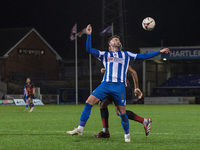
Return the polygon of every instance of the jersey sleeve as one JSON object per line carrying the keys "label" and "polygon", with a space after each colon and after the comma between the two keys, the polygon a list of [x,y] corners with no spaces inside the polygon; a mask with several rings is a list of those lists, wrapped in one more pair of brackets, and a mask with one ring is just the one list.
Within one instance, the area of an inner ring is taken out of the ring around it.
{"label": "jersey sleeve", "polygon": [[87,35],[86,48],[86,52],[90,53],[91,55],[97,58],[100,57],[100,51],[94,48],[92,48],[91,39],[91,35]]}
{"label": "jersey sleeve", "polygon": [[135,59],[136,59],[137,54],[127,51],[128,55],[130,56],[130,60]]}
{"label": "jersey sleeve", "polygon": [[160,54],[160,51],[156,51],[156,52],[147,53],[143,54],[137,54],[136,59],[148,59],[156,56]]}

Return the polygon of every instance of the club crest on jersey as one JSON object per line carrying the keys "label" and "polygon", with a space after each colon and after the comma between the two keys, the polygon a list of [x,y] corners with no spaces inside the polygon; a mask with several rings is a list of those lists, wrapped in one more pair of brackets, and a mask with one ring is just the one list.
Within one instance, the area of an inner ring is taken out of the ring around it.
{"label": "club crest on jersey", "polygon": [[123,63],[124,59],[125,58],[119,58],[113,57],[109,57],[108,60],[108,62],[114,62]]}
{"label": "club crest on jersey", "polygon": [[121,103],[124,103],[125,99],[124,101],[124,94],[122,92],[121,96],[122,100],[121,99]]}
{"label": "club crest on jersey", "polygon": [[124,94],[122,92],[121,97],[123,101],[124,98]]}

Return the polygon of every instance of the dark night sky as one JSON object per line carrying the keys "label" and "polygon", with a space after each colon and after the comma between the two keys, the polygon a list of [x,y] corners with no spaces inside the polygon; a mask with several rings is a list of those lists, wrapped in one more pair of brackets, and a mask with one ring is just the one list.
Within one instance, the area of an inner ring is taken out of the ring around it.
{"label": "dark night sky", "polygon": [[[71,1],[67,0],[14,0],[16,1],[7,0],[0,2],[0,28],[29,27],[34,27],[46,40],[63,58],[69,58],[68,54],[73,53],[74,43],[69,40],[71,29],[76,22],[78,25],[78,31],[82,30],[88,23],[91,23],[93,27],[93,47],[98,47],[100,44],[100,39],[99,32],[101,31],[102,15],[102,0],[75,0]],[[182,1],[178,0],[126,0],[127,18],[128,25],[127,27],[130,38],[128,47],[132,49],[132,52],[139,47],[150,46],[160,46],[160,42],[162,38],[165,47],[172,46],[185,46],[200,45],[200,22],[199,24],[200,12],[199,10],[200,4],[199,0],[186,0]],[[150,16],[154,18],[156,22],[156,28],[152,31],[149,32],[142,29],[141,22],[146,16]],[[78,42],[80,47],[84,49],[86,37],[85,34]]]}

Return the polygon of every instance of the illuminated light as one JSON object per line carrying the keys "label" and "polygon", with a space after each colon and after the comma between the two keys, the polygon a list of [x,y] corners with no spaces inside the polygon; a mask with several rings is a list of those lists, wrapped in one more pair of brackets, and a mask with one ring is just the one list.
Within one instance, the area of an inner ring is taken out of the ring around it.
{"label": "illuminated light", "polygon": [[33,49],[24,49],[20,48],[22,49],[18,49],[18,54],[22,54],[21,55],[23,54],[34,55],[44,55],[45,54],[45,50]]}
{"label": "illuminated light", "polygon": [[45,54],[44,53],[43,49],[41,52],[41,55]]}
{"label": "illuminated light", "polygon": [[163,58],[163,61],[167,61],[167,59],[165,58]]}

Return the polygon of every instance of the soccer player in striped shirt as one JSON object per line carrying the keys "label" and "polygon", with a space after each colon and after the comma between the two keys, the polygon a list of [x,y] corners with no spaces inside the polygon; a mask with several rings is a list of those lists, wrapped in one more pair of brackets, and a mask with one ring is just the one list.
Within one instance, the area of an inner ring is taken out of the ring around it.
{"label": "soccer player in striped shirt", "polygon": [[117,108],[119,111],[121,115],[121,123],[124,130],[125,136],[124,134],[125,142],[129,142],[131,141],[129,131],[129,121],[126,112],[126,107],[125,109],[126,101],[126,97],[125,86],[126,74],[128,69],[129,61],[135,59],[147,59],[156,56],[161,53],[169,53],[169,49],[167,48],[155,52],[143,54],[137,54],[127,51],[121,51],[122,45],[120,41],[119,36],[114,36],[110,38],[109,43],[109,52],[104,51],[100,51],[96,49],[92,48],[91,39],[92,28],[90,24],[89,24],[86,29],[87,35],[86,47],[86,51],[101,61],[106,69],[102,82],[92,93],[88,98],[86,101],[85,106],[80,118],[80,122],[78,127],[71,131],[67,131],[68,134],[73,135],[77,135],[81,136],[83,133],[83,131],[87,121],[89,118],[92,106],[101,100],[102,102],[106,97],[111,96],[114,98],[114,102],[117,104]]}
{"label": "soccer player in striped shirt", "polygon": [[[97,134],[92,135],[97,138],[110,138],[109,126],[108,122],[109,114],[107,106],[112,103],[112,97],[107,97],[105,101],[101,102],[99,102],[100,109],[100,113],[102,121],[103,128],[102,131]],[[126,114],[127,114],[129,120],[133,120],[138,122],[144,125],[145,133],[147,137],[149,133],[151,128],[151,122],[152,122],[150,118],[144,118],[136,114],[130,110],[126,110]],[[135,97],[136,96],[140,99],[142,98],[143,94],[139,88],[137,72],[129,65],[128,70],[128,71],[131,75],[133,80],[135,90],[134,88]],[[115,107],[116,113],[119,117],[121,115],[117,109],[116,110],[117,106]],[[102,74],[104,74],[106,70],[104,69],[106,68],[102,68],[101,71]]]}

